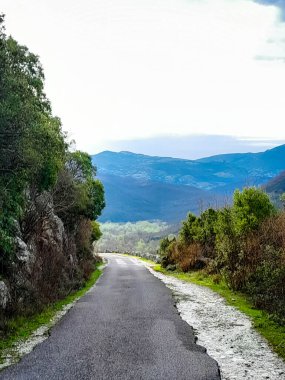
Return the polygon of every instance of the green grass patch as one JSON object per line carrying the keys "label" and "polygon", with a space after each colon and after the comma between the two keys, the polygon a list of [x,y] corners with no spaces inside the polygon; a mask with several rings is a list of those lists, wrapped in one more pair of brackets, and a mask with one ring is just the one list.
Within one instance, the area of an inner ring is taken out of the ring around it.
{"label": "green grass patch", "polygon": [[185,273],[177,271],[171,272],[163,268],[158,263],[152,267],[155,271],[160,272],[166,275],[169,275],[184,281],[195,283],[195,284],[208,287],[222,296],[228,304],[235,307],[246,315],[250,317],[253,323],[254,328],[269,342],[275,352],[285,360],[285,327],[280,325],[274,321],[270,315],[264,311],[255,308],[246,295],[240,292],[235,292],[229,289],[224,281],[216,276],[211,276],[202,271],[191,272]]}
{"label": "green grass patch", "polygon": [[29,338],[33,332],[41,326],[50,324],[57,312],[61,311],[63,307],[73,302],[83,296],[96,282],[102,272],[99,265],[90,277],[80,289],[71,293],[65,298],[49,305],[42,311],[31,316],[18,316],[7,321],[7,333],[5,337],[0,340],[0,363],[3,363],[5,356],[9,350],[14,348],[16,344]]}

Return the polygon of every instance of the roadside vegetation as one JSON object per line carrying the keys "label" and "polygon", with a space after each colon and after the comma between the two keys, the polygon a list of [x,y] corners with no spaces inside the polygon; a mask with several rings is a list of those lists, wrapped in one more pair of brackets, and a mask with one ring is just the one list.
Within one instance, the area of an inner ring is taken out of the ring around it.
{"label": "roadside vegetation", "polygon": [[82,286],[90,277],[99,259],[94,256],[92,243],[100,237],[101,233],[96,220],[104,206],[104,190],[102,184],[95,178],[96,170],[89,155],[83,152],[72,150],[62,129],[60,119],[53,115],[50,103],[44,92],[44,73],[38,57],[5,33],[4,16],[0,14],[0,209],[0,340],[6,339],[21,319],[33,318],[56,301],[61,300]]}
{"label": "roadside vegetation", "polygon": [[210,287],[224,296],[228,301],[253,318],[256,327],[272,344],[276,351],[285,358],[285,212],[275,210],[267,194],[257,188],[246,188],[242,191],[236,190],[234,194],[232,206],[223,208],[218,210],[208,209],[198,217],[190,213],[182,225],[177,237],[166,237],[161,241],[159,251],[161,270],[167,273],[171,272],[180,279],[190,280]]}

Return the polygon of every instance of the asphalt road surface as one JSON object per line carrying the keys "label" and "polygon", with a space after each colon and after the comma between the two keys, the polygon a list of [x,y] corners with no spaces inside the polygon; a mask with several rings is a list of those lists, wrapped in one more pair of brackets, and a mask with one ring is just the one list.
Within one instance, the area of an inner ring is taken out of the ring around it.
{"label": "asphalt road surface", "polygon": [[37,346],[17,364],[8,368],[0,373],[0,380],[66,379],[79,380],[83,379],[106,380],[118,379],[173,380],[213,380],[220,379],[217,363],[205,353],[205,349],[195,344],[192,328],[179,316],[169,289],[146,269],[138,260],[117,255],[107,255],[109,264],[93,289],[78,301],[75,305],[52,330],[49,338]]}

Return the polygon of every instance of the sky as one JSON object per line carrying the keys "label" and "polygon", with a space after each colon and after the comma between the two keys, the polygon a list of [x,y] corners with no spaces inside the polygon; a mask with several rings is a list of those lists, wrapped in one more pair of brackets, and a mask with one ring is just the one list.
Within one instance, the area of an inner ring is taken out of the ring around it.
{"label": "sky", "polygon": [[46,92],[52,104],[54,113],[61,118],[64,130],[68,132],[70,138],[76,140],[76,147],[92,154],[104,150],[128,150],[140,153],[188,158],[193,158],[231,151],[260,151],[285,142],[284,114],[285,90],[285,2],[280,0],[83,0],[0,0],[0,12],[6,13],[6,31],[40,57],[46,76]]}

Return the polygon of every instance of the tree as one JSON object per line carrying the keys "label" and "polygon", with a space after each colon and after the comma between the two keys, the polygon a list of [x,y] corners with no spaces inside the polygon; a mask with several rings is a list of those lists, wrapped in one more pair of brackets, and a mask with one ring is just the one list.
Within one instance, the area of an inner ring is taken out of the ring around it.
{"label": "tree", "polygon": [[198,232],[200,221],[194,214],[190,213],[189,213],[186,220],[184,221],[183,222],[181,229],[179,233],[179,237],[181,241],[182,242],[187,245],[188,245],[195,241]]}
{"label": "tree", "polygon": [[197,240],[201,245],[202,251],[204,257],[213,257],[215,254],[215,250],[216,234],[215,227],[217,222],[218,216],[218,211],[214,210],[213,208],[209,208],[203,212],[200,216],[200,227],[198,231]]}
{"label": "tree", "polygon": [[[93,254],[92,243],[101,237],[99,225],[95,220],[100,214],[105,204],[103,184],[95,178],[96,170],[89,155],[80,151],[70,152],[62,128],[60,119],[53,115],[50,104],[44,92],[44,74],[39,59],[24,46],[19,45],[12,37],[5,36],[4,17],[0,15],[0,278],[5,280],[11,296],[10,308],[7,315],[12,311],[34,310],[42,305],[66,294],[82,284],[83,279],[87,280],[93,270],[96,259]],[[2,322],[2,310],[0,306],[0,318]],[[22,250],[26,259],[22,260]]]}
{"label": "tree", "polygon": [[81,151],[69,152],[59,118],[53,116],[50,104],[44,92],[44,73],[38,57],[30,52],[26,47],[18,44],[13,38],[6,35],[4,25],[4,16],[0,14],[0,195],[0,261],[8,260],[14,249],[15,226],[19,220],[23,228],[24,236],[29,237],[45,213],[53,205],[55,210],[71,230],[76,230],[77,221],[83,218],[94,221],[100,214],[105,205],[103,184],[95,178],[96,170],[89,155]]}
{"label": "tree", "polygon": [[167,236],[160,241],[160,246],[158,251],[159,257],[160,255],[161,263],[162,267],[166,268],[169,265],[174,264],[174,262],[171,256],[172,256],[172,252],[174,247],[176,244],[176,238],[170,238]]}
{"label": "tree", "polygon": [[97,219],[100,215],[102,210],[105,206],[104,191],[102,183],[94,177],[96,173],[96,167],[92,165],[91,157],[86,152],[77,151],[75,152],[70,152],[66,155],[67,159],[64,167],[59,174],[57,182],[53,192],[54,206],[57,213],[65,222],[69,226],[73,228],[77,219],[80,217],[84,217],[91,220]]}
{"label": "tree", "polygon": [[241,235],[251,231],[256,230],[262,221],[267,218],[274,214],[276,211],[273,205],[270,200],[269,196],[262,190],[254,187],[246,188],[241,191],[237,190],[235,191],[233,199],[233,217],[235,229],[238,234]]}
{"label": "tree", "polygon": [[22,216],[25,205],[27,192],[33,186],[33,193],[37,195],[53,186],[56,181],[58,172],[64,163],[66,146],[61,128],[60,120],[52,115],[49,102],[44,93],[44,76],[42,67],[37,56],[29,52],[27,48],[18,44],[12,37],[6,37],[4,23],[4,16],[0,14],[0,191],[1,195],[0,204],[0,251],[2,260],[6,253],[11,253],[13,249],[13,238],[16,220]]}

